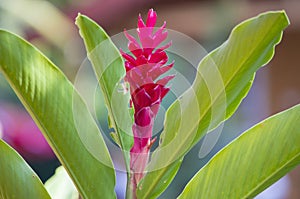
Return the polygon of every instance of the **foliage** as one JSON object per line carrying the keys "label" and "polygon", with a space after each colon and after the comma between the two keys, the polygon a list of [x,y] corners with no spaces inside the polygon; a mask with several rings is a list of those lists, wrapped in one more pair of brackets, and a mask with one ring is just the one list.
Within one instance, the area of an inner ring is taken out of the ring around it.
{"label": "foliage", "polygon": [[[174,102],[167,111],[164,130],[160,139],[160,144],[153,153],[147,168],[148,172],[139,184],[136,193],[128,194],[127,198],[157,198],[171,182],[179,169],[184,156],[204,135],[217,127],[233,114],[251,87],[256,71],[272,59],[275,47],[281,41],[282,31],[290,24],[284,10],[265,13],[245,21],[235,27],[226,42],[208,55],[199,63],[198,72],[192,87]],[[52,197],[67,198],[77,196],[72,185],[65,178],[69,175],[82,198],[117,198],[114,190],[115,182],[115,171],[109,152],[102,136],[84,101],[70,82],[58,68],[38,50],[20,37],[4,30],[0,30],[0,70],[41,130],[65,169],[68,175],[60,169],[45,185]],[[296,143],[300,136],[300,104],[260,123],[248,130],[216,154],[192,179],[178,198],[247,198],[255,196],[300,163],[300,146]],[[110,126],[116,131],[112,136],[122,150],[129,179],[131,171],[129,167],[131,146],[133,142],[132,131],[132,111],[129,106],[130,97],[128,93],[116,92],[125,76],[124,63],[119,52],[105,31],[89,18],[79,14],[76,21],[101,88],[109,115]],[[0,197],[5,199],[16,198],[51,198],[38,178],[22,158],[0,139]],[[65,196],[57,196],[61,186],[67,187]]]}

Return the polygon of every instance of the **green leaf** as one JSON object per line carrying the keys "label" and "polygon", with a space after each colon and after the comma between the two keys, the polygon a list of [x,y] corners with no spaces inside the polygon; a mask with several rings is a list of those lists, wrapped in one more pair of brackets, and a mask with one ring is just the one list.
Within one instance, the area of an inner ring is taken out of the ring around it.
{"label": "green leaf", "polygon": [[39,199],[51,199],[47,191],[39,178],[35,173],[20,155],[12,148],[8,145],[2,140],[0,138],[0,169],[1,173],[0,182],[0,199],[20,199],[24,198]]}
{"label": "green leaf", "polygon": [[297,106],[271,117],[248,130],[224,148],[212,158],[210,162],[201,169],[192,179],[187,185],[182,193],[178,198],[180,199],[189,198],[252,198],[258,194],[283,176],[293,168],[300,163],[300,147],[299,143],[300,139],[300,105]]}
{"label": "green leaf", "polygon": [[51,199],[78,199],[79,197],[78,191],[77,190],[66,171],[63,166],[61,166],[57,168],[54,175],[49,179],[47,181],[45,184],[45,186],[51,197]]}
{"label": "green leaf", "polygon": [[165,128],[161,136],[160,144],[153,154],[150,164],[148,166],[148,173],[141,182],[137,191],[139,198],[155,198],[163,192],[174,177],[180,166],[173,167],[174,163],[180,161],[189,150],[193,146],[208,132],[214,129],[222,122],[232,115],[248,92],[252,84],[255,72],[262,66],[269,62],[274,53],[275,45],[279,43],[282,36],[282,32],[289,24],[288,19],[284,11],[278,11],[276,12],[268,12],[243,22],[234,28],[228,40],[218,48],[205,57],[200,63],[198,69],[198,73],[192,87],[171,105],[166,114]]}
{"label": "green leaf", "polygon": [[133,143],[132,128],[133,121],[132,120],[132,113],[129,109],[129,101],[130,97],[129,92],[122,92],[123,86],[121,82],[125,75],[124,63],[119,51],[112,42],[110,38],[100,26],[86,16],[79,14],[75,21],[80,30],[80,34],[84,41],[88,53],[88,57],[92,64],[100,85],[102,91],[104,95],[106,105],[108,110],[109,120],[109,124],[115,129],[118,139],[116,139],[116,135],[112,135],[113,139],[117,141],[123,151],[124,158],[126,163],[127,171],[130,171],[129,166],[130,149],[131,149]]}
{"label": "green leaf", "polygon": [[19,98],[33,118],[61,162],[66,169],[83,198],[115,198],[114,185],[115,187],[115,175],[112,162],[101,134],[86,105],[72,85],[58,68],[38,50],[21,38],[7,31],[0,30],[0,69]]}

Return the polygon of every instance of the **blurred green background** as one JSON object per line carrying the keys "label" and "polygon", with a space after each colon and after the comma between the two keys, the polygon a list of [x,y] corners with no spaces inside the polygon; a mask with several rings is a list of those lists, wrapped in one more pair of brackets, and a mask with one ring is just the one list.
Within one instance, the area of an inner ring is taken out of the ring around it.
{"label": "blurred green background", "polygon": [[[204,47],[207,53],[225,41],[233,27],[241,21],[265,11],[285,9],[292,23],[285,32],[281,44],[277,46],[274,59],[265,67],[258,72],[252,89],[234,116],[226,122],[219,138],[217,131],[209,134],[207,140],[217,137],[216,143],[213,141],[203,144],[203,140],[187,155],[181,168],[174,181],[161,198],[175,198],[181,191],[192,176],[219,150],[246,129],[261,120],[273,114],[300,102],[300,68],[299,64],[300,26],[300,0],[279,0],[275,1],[267,0],[228,0],[211,1],[205,0],[151,0],[147,1],[139,0],[88,0],[84,1],[76,0],[0,0],[0,28],[7,29],[25,38],[35,45],[53,61],[56,65],[60,67],[70,80],[74,82],[79,69],[86,57],[85,49],[74,22],[78,12],[87,15],[99,23],[111,36],[122,32],[124,28],[129,29],[135,28],[138,14],[145,16],[149,8],[154,8],[158,14],[158,26],[167,20],[167,28],[180,32],[192,38]],[[22,154],[44,181],[51,176],[59,163],[34,124],[3,77],[0,74],[0,135]],[[280,181],[263,193],[256,197],[259,199],[300,199],[300,168],[298,167]],[[170,53],[170,60],[175,59],[175,70],[186,78],[188,82],[192,82],[195,74],[195,69],[184,59]],[[106,125],[106,114],[100,102],[97,110],[99,122],[104,133],[108,134],[109,130]],[[116,188],[119,198],[123,198],[126,180],[123,172],[118,172],[118,184]],[[165,110],[177,95],[170,93],[163,103]],[[160,133],[164,112],[162,108],[157,122],[156,131]],[[116,164],[121,161],[113,155]],[[190,48],[187,44],[183,43],[182,48]],[[172,86],[179,86],[180,83],[172,82]],[[95,77],[89,72],[90,77],[91,81]],[[185,91],[186,86],[178,89]]]}

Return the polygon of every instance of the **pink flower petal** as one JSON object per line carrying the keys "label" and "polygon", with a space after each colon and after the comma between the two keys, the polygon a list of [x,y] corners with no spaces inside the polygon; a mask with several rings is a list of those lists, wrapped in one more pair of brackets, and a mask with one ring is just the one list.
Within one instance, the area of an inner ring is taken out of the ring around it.
{"label": "pink flower petal", "polygon": [[134,37],[127,32],[125,28],[124,30],[124,33],[126,37],[129,41],[128,45],[128,49],[137,57],[141,55],[142,54],[142,50],[139,44]]}
{"label": "pink flower petal", "polygon": [[120,50],[121,54],[123,57],[124,58],[133,65],[136,65],[136,62],[134,58],[130,55],[126,53],[121,49]]}
{"label": "pink flower petal", "polygon": [[149,106],[153,103],[152,102],[151,96],[150,96],[144,86],[143,88],[139,89],[134,93],[132,95],[132,99],[136,109],[140,109],[140,108]]}
{"label": "pink flower petal", "polygon": [[162,51],[168,48],[172,45],[172,41],[169,41],[171,42],[167,42],[169,43],[157,49],[155,52]]}
{"label": "pink flower petal", "polygon": [[154,68],[149,71],[149,76],[151,76],[153,80],[157,79],[159,76],[165,73],[173,67],[174,63],[174,60],[172,63],[163,67],[160,67],[161,66],[163,65],[159,63],[159,64],[156,65],[159,66],[159,67],[152,67]]}
{"label": "pink flower petal", "polygon": [[158,51],[160,52],[156,52],[152,54],[151,55],[149,58],[149,63],[159,63],[164,64],[168,61],[168,57],[166,53],[163,51]]}
{"label": "pink flower petal", "polygon": [[168,76],[167,76],[157,81],[156,83],[160,85],[165,86],[169,81],[175,77],[175,75],[170,75]]}
{"label": "pink flower petal", "polygon": [[170,88],[164,87],[163,86],[161,97],[164,98],[166,94],[170,91]]}
{"label": "pink flower petal", "polygon": [[153,114],[150,108],[151,107],[147,107],[140,109],[135,115],[135,123],[138,125],[142,127],[147,126],[151,123],[151,121],[153,118]]}
{"label": "pink flower petal", "polygon": [[150,9],[148,13],[147,19],[146,23],[147,27],[154,27],[156,23],[157,16],[156,12],[152,9]]}
{"label": "pink flower petal", "polygon": [[156,32],[153,36],[154,45],[157,46],[167,38],[168,34],[167,30],[166,32],[165,30],[166,22],[164,22],[164,23]]}

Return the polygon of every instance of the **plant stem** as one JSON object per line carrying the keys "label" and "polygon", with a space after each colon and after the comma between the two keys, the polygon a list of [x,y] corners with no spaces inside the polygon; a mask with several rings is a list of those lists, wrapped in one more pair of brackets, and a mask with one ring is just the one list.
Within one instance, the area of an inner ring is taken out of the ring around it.
{"label": "plant stem", "polygon": [[134,199],[138,198],[136,196],[136,184],[134,180],[134,176],[132,175],[128,172],[127,175],[127,180],[126,195],[126,199]]}

